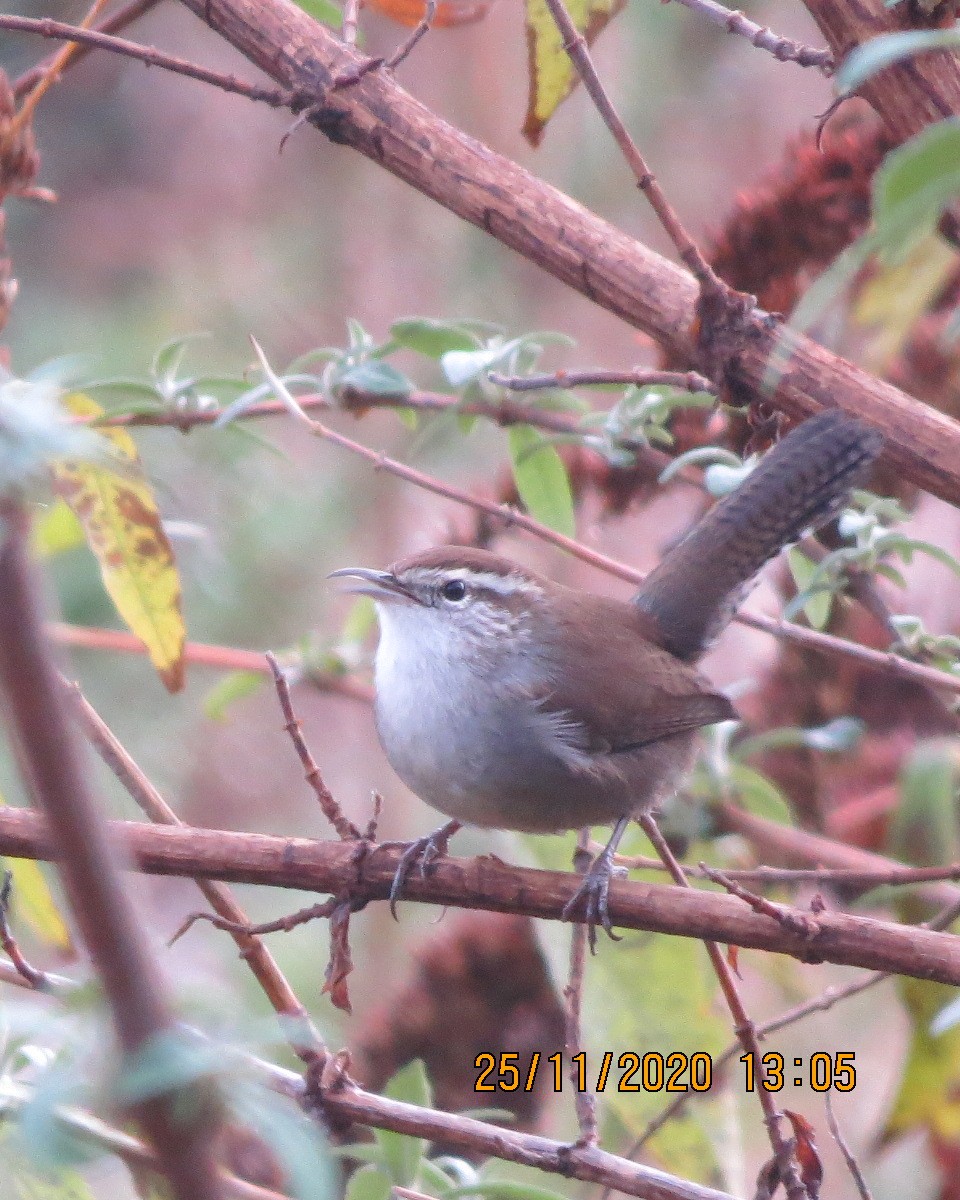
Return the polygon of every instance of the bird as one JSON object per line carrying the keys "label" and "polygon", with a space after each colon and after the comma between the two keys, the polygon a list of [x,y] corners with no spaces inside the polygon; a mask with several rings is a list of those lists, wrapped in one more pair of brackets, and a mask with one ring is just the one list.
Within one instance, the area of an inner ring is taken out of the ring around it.
{"label": "bird", "polygon": [[399,864],[390,895],[393,909],[407,875],[418,861],[424,873],[462,825],[550,834],[592,825],[612,825],[612,833],[564,911],[567,918],[586,917],[593,941],[598,923],[613,937],[607,898],[616,848],[632,818],[654,812],[678,789],[693,766],[700,728],[738,717],[732,702],[699,672],[696,663],[727,624],[761,567],[785,546],[836,516],[879,454],[884,440],[876,430],[834,408],[800,424],[765,455],[737,489],[718,502],[662,560],[628,601],[563,586],[498,554],[463,546],[440,546],[399,559],[385,570],[345,567],[331,574],[375,602],[380,632],[374,663],[376,729],[388,760],[399,778],[425,802],[451,819],[438,830],[409,844]]}

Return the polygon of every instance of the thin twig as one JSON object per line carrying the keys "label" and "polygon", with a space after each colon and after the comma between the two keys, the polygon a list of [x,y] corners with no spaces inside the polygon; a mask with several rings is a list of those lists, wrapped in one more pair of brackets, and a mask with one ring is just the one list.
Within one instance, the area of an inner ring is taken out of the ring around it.
{"label": "thin twig", "polygon": [[305,778],[315,794],[325,817],[342,841],[361,841],[362,831],[345,816],[339,804],[329,790],[303,736],[301,724],[295,713],[288,683],[275,657],[269,651],[265,656],[271,670],[278,698],[285,721],[284,727],[290,738],[304,768]]}
{"label": "thin twig", "polygon": [[511,376],[489,371],[488,376],[490,382],[517,392],[524,392],[552,388],[569,388],[582,386],[633,385],[638,387],[651,386],[667,386],[691,392],[716,393],[716,386],[703,375],[694,371],[682,372],[640,368],[629,371],[602,370],[588,371],[574,371],[560,370],[550,374]]}
{"label": "thin twig", "polygon": [[0,946],[8,955],[15,969],[30,988],[39,991],[49,991],[51,986],[45,973],[31,964],[23,954],[10,928],[8,914],[14,874],[8,869],[3,872],[3,880],[0,886]]}
{"label": "thin twig", "polygon": [[340,901],[335,896],[326,900],[272,920],[256,923],[234,921],[205,911],[196,911],[187,917],[168,940],[169,945],[175,944],[198,922],[203,921],[208,922],[216,928],[230,933],[235,936],[254,937],[277,932],[288,932],[312,921],[329,918]]}
{"label": "thin twig", "polygon": [[[828,837],[779,823],[750,812],[728,801],[715,801],[710,808],[719,831],[740,835],[754,847],[762,858],[774,858],[791,863],[806,864],[818,868],[836,868],[867,872],[895,872],[899,869],[925,871],[927,868],[909,868],[877,853],[863,850]],[[918,895],[938,908],[955,903],[960,897],[960,891],[949,882],[934,881],[917,881]]]}
{"label": "thin twig", "polygon": [[701,861],[698,865],[699,872],[706,878],[722,886],[730,893],[747,904],[753,911],[770,917],[791,931],[805,937],[815,938],[818,928],[815,917],[803,913],[784,905],[776,904],[745,888],[725,873],[709,866]]}
{"label": "thin twig", "polygon": [[726,296],[730,290],[717,275],[686,230],[623,123],[594,66],[585,37],[577,29],[563,0],[545,0],[562,37],[564,47],[604,122],[617,143],[636,180],[637,185],[647,198],[681,259],[697,280],[702,290],[720,296]]}
{"label": "thin twig", "polygon": [[[725,879],[743,884],[801,884],[805,883],[828,884],[838,888],[861,891],[884,886],[915,886],[932,882],[960,880],[960,862],[943,866],[931,867],[915,867],[891,864],[887,870],[879,866],[875,869],[830,867],[806,868],[788,868],[774,867],[763,864],[753,868],[726,868],[723,873]],[[631,870],[652,870],[662,872],[668,870],[661,860],[643,855],[629,855],[617,853],[613,856],[615,864]],[[695,874],[700,878],[709,878],[710,868],[687,868],[687,875]],[[603,843],[591,841],[590,850],[596,853],[603,848]]]}
{"label": "thin twig", "polygon": [[30,18],[0,13],[0,29],[36,34],[49,39],[80,43],[136,59],[146,64],[189,77],[231,93],[278,108],[289,107],[296,101],[294,94],[284,89],[245,82],[232,75],[227,75],[148,47],[95,30],[89,30],[47,18]]}
{"label": "thin twig", "polygon": [[[571,946],[568,982],[564,989],[565,1007],[565,1049],[579,1130],[578,1145],[591,1146],[597,1145],[599,1140],[596,1098],[585,1079],[586,1072],[578,1068],[575,1058],[585,1054],[582,1036],[582,1009],[586,962],[590,928],[587,923],[576,922],[571,929]],[[586,851],[589,840],[589,828],[579,831],[574,862],[579,874],[584,874],[589,867],[590,858]]]}
{"label": "thin twig", "polygon": [[18,967],[13,962],[0,959],[0,981],[16,986],[50,993],[75,992],[79,985],[73,980],[67,977],[49,972],[39,972],[43,978],[43,986],[38,987],[31,983]]}
{"label": "thin twig", "polygon": [[[54,641],[72,647],[142,655],[146,654],[146,648],[140,639],[126,631],[77,626],[53,622],[47,624],[47,631]],[[184,657],[187,663],[205,666],[221,670],[249,672],[255,674],[270,675],[270,670],[263,652],[201,643],[186,643]],[[316,669],[307,665],[301,667],[303,680],[319,690],[339,695],[359,703],[371,703],[373,691],[364,684],[346,675]]]}
{"label": "thin twig", "polygon": [[[319,1109],[325,1128],[343,1128],[356,1124],[422,1137],[461,1149],[469,1155],[518,1163],[568,1178],[608,1185],[620,1192],[647,1200],[734,1200],[728,1194],[694,1184],[649,1167],[639,1166],[595,1147],[579,1147],[475,1119],[394,1100],[356,1088],[342,1070],[333,1071],[337,1083],[317,1090],[314,1075],[309,1097],[311,1108]],[[309,1090],[300,1074],[234,1047],[232,1054],[252,1068],[270,1087],[298,1103],[303,1103]],[[13,967],[0,961],[0,977],[27,986]],[[77,990],[74,982],[53,976],[55,995],[62,983],[66,990]],[[189,1029],[190,1036],[199,1042],[208,1041],[200,1030]]]}
{"label": "thin twig", "polygon": [[[61,73],[77,55],[78,43],[71,43],[61,48],[55,55],[47,73],[39,79],[35,86],[24,99],[20,107],[11,120],[9,127],[5,132],[5,136],[12,136],[25,127],[30,121],[37,106],[50,87],[56,83]],[[78,27],[87,31],[99,15],[107,0],[93,0],[93,3]]]}
{"label": "thin twig", "polygon": [[419,42],[429,31],[436,14],[437,0],[426,0],[423,17],[409,35],[382,64],[384,68],[390,70],[394,69],[407,58]]}
{"label": "thin twig", "polygon": [[357,41],[360,0],[345,0],[341,28],[341,39],[347,45],[353,47]]}
{"label": "thin twig", "polygon": [[854,1155],[844,1138],[840,1129],[833,1110],[831,1091],[828,1088],[825,1098],[826,1115],[829,1129],[844,1159],[857,1188],[861,1200],[872,1200],[872,1196],[861,1169]]}
{"label": "thin twig", "polygon": [[835,65],[832,53],[826,49],[817,49],[775,34],[767,27],[763,27],[750,20],[740,10],[731,10],[713,0],[677,0],[681,4],[725,29],[729,33],[744,37],[755,47],[767,51],[780,61],[792,61],[803,67],[816,67],[829,77],[833,72]]}
{"label": "thin twig", "polygon": [[[264,943],[249,931],[249,918],[225,884],[198,876],[194,882],[219,917],[235,925],[234,938],[237,946],[274,1009],[281,1016],[293,1019],[283,1027],[294,1051],[308,1064],[328,1052],[305,1007],[299,1000]],[[83,694],[78,685],[65,682],[66,693],[78,722],[96,751],[149,819],[159,825],[180,826],[184,824],[166,802]]]}
{"label": "thin twig", "polygon": [[[789,1200],[808,1200],[808,1193],[801,1179],[790,1138],[785,1135],[781,1124],[783,1116],[778,1110],[773,1096],[765,1085],[767,1080],[757,1029],[745,1010],[733,972],[717,943],[709,939],[702,939],[731,1014],[737,1039],[744,1052],[753,1056],[760,1076],[757,1093],[771,1145]],[[687,889],[691,886],[682,868],[670,849],[653,817],[648,813],[640,813],[638,821],[679,887]]]}
{"label": "thin twig", "polygon": [[[119,9],[96,27],[96,32],[109,35],[118,33],[144,15],[157,5],[160,0],[132,0],[132,2]],[[32,90],[40,80],[50,74],[59,52],[56,51],[24,73],[11,85],[15,98],[19,100]],[[88,55],[93,47],[88,44],[74,43],[75,52],[69,65],[75,65]]]}

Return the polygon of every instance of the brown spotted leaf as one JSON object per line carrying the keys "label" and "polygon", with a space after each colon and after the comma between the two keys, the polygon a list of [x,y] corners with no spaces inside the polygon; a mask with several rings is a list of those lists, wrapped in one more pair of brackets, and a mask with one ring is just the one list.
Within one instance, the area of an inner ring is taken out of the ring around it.
{"label": "brown spotted leaf", "polygon": [[[54,487],[80,520],[87,542],[99,563],[104,584],[122,618],[147,647],[150,658],[167,688],[173,693],[183,687],[185,629],[181,609],[181,586],[172,550],[164,530],[150,484],[144,476],[135,443],[125,430],[107,427],[100,432],[113,448],[113,458],[97,462],[60,461],[53,467]],[[63,404],[77,416],[94,417],[104,414],[100,405],[84,394],[72,393],[64,397]]]}

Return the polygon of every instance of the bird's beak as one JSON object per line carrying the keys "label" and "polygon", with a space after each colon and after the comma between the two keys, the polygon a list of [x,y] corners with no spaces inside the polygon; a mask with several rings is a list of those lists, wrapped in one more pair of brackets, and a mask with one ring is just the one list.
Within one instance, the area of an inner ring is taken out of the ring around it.
{"label": "bird's beak", "polygon": [[416,601],[417,597],[404,587],[390,571],[356,567],[350,567],[337,570],[329,574],[328,578],[333,579],[344,578],[352,581],[344,590],[351,593],[370,596],[375,600],[387,600],[399,598]]}

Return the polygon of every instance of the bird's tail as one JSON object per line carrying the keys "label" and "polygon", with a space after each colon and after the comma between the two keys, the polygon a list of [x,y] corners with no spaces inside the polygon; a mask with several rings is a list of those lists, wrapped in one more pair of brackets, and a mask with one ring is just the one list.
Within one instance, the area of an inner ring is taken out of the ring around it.
{"label": "bird's tail", "polygon": [[822,525],[841,511],[851,489],[863,481],[883,445],[882,435],[838,410],[828,410],[804,422],[774,447],[736,490],[720,501],[666,557],[646,579],[634,601],[650,618],[661,644],[679,659],[692,660],[702,654],[733,614],[749,584],[760,568],[786,545],[798,539],[808,529]]}

